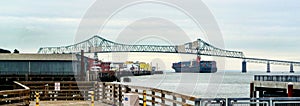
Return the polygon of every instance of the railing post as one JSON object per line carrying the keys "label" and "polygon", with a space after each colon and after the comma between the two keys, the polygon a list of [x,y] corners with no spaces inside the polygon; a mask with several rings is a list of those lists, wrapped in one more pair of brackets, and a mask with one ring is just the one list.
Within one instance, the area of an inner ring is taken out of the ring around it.
{"label": "railing post", "polygon": [[230,102],[233,101],[229,98],[227,98],[227,106],[231,106],[232,103]]}
{"label": "railing post", "polygon": [[96,82],[95,85],[95,100],[98,101],[100,97],[99,96],[99,88],[100,90],[99,86],[99,82]]}
{"label": "railing post", "polygon": [[106,94],[105,93],[106,91],[105,90],[106,86],[105,83],[102,83],[102,100],[103,100],[107,99],[105,97]]}
{"label": "railing post", "polygon": [[39,106],[39,98],[40,96],[38,92],[35,92],[36,102],[36,106]]}
{"label": "railing post", "polygon": [[155,98],[154,95],[155,97],[155,92],[153,90],[152,92],[152,106],[155,106]]}
{"label": "railing post", "polygon": [[144,106],[148,105],[146,103],[147,99],[146,96],[147,98],[146,91],[147,90],[143,90],[143,106]]}
{"label": "railing post", "polygon": [[186,103],[186,99],[182,98],[182,102],[185,103]]}
{"label": "railing post", "polygon": [[[175,97],[173,94],[173,100],[177,101],[176,95]],[[173,102],[173,106],[176,106],[177,104]]]}
{"label": "railing post", "polygon": [[195,102],[195,106],[200,106],[200,99],[196,99]]}
{"label": "railing post", "polygon": [[163,91],[161,91],[161,100],[162,104],[165,104],[165,93],[164,95]]}
{"label": "railing post", "polygon": [[268,106],[273,106],[273,102],[271,98],[269,102],[270,105]]}
{"label": "railing post", "polygon": [[91,91],[91,106],[94,106],[94,91]]}
{"label": "railing post", "polygon": [[44,92],[44,96],[47,97],[48,97],[49,87],[49,85],[47,84],[43,87],[45,87]]}
{"label": "railing post", "polygon": [[112,90],[113,88],[112,93],[112,100],[113,98],[112,102],[113,100],[113,104],[114,106],[116,102],[115,99],[116,101],[115,97],[116,93],[115,95],[115,84],[112,84]]}
{"label": "railing post", "polygon": [[29,98],[25,100],[25,105],[28,106],[29,106],[30,102],[30,90],[26,91],[26,92],[25,96],[29,97]]}
{"label": "railing post", "polygon": [[125,86],[125,93],[130,93],[128,92],[132,90],[127,86]]}
{"label": "railing post", "polygon": [[122,88],[121,84],[118,84],[118,92],[119,92],[118,96],[119,102],[119,106],[123,105],[122,104]]}

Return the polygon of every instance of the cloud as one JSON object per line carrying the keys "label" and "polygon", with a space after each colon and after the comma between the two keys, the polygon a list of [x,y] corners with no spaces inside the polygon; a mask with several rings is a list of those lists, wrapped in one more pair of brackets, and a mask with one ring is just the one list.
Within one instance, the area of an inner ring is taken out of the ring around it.
{"label": "cloud", "polygon": [[299,6],[298,7],[299,1],[295,0],[288,1],[282,0],[278,0],[274,1],[270,0],[263,0],[265,1],[257,0],[246,1],[234,0],[225,1],[211,0],[205,0],[204,2],[207,4],[214,14],[219,24],[225,40],[225,47],[229,48],[247,51],[256,50],[264,50],[272,55],[272,52],[276,51],[277,52],[281,51],[292,52],[300,52],[300,50],[296,49],[298,45],[300,45],[298,32],[300,29],[300,14],[298,14]]}
{"label": "cloud", "polygon": [[[232,50],[241,50],[250,56],[265,56],[269,58],[295,59],[298,60],[300,50],[296,49],[300,44],[300,38],[298,34],[300,29],[300,14],[298,14],[300,9],[299,5],[300,1],[296,0],[275,0],[253,0],[249,1],[233,0],[219,1],[221,0],[203,0],[212,11],[222,31],[227,49]],[[22,53],[22,51],[31,52],[36,52],[39,47],[44,46],[59,46],[73,44],[75,35],[79,24],[82,20],[81,19],[85,14],[88,9],[96,0],[75,0],[71,1],[67,0],[53,0],[43,1],[29,0],[25,1],[19,0],[10,0],[8,1],[2,1],[0,5],[0,30],[1,34],[0,37],[1,47],[10,49],[19,48]],[[125,9],[118,14],[108,25],[105,30],[107,35],[102,35],[107,37],[114,41],[114,37],[111,37],[123,27],[132,23],[127,20],[134,20],[146,15],[166,16],[161,18],[169,19],[174,23],[185,30],[185,32],[192,36],[201,36],[202,33],[198,30],[188,18],[174,9],[160,5],[142,4],[144,5],[135,6]],[[161,23],[152,23],[140,22],[136,30],[147,32],[148,31],[155,30],[155,27]],[[103,17],[92,17],[93,19],[87,19],[91,24],[85,27],[81,30],[87,30],[84,32],[89,32],[90,28],[98,28],[97,20],[103,20]],[[89,33],[79,33],[86,36],[79,40],[86,39],[95,34],[94,32]],[[195,10],[193,11],[201,12],[201,10]],[[165,25],[163,29],[167,29]],[[171,31],[170,34],[175,33]]]}
{"label": "cloud", "polygon": [[95,0],[75,0],[70,3],[70,1],[53,0],[49,1],[39,1],[29,0],[25,1],[17,0],[11,0],[9,1],[2,1],[0,5],[0,13],[0,28],[1,36],[0,42],[1,42],[0,46],[11,49],[18,48],[22,52],[36,52],[40,46],[58,46],[65,45],[73,43],[73,38],[76,32],[80,19],[87,9]]}
{"label": "cloud", "polygon": [[25,1],[19,0],[11,0],[7,1],[2,1],[0,5],[0,10],[4,10],[5,11],[0,11],[1,16],[8,16],[27,17],[29,16],[34,17],[78,17],[76,18],[81,17],[88,8],[95,0],[72,0],[72,2],[67,0],[53,0],[41,1],[29,0]]}

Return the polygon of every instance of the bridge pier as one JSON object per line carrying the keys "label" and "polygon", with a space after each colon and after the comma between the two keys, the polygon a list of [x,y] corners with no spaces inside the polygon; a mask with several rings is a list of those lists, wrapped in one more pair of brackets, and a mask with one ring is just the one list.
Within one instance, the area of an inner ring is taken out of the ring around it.
{"label": "bridge pier", "polygon": [[271,63],[267,62],[267,73],[268,73],[272,72],[270,70],[270,64]]}
{"label": "bridge pier", "polygon": [[294,73],[293,66],[292,62],[290,65],[290,73]]}
{"label": "bridge pier", "polygon": [[246,69],[247,63],[245,60],[242,62],[242,73],[246,73],[247,71],[247,67]]}

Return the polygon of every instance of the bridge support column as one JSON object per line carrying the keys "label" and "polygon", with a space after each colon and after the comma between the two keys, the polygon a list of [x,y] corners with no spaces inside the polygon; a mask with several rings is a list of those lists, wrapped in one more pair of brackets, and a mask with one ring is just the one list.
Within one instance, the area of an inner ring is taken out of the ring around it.
{"label": "bridge support column", "polygon": [[270,64],[271,63],[267,62],[267,73],[268,73],[272,72],[270,70]]}
{"label": "bridge support column", "polygon": [[81,62],[80,76],[80,80],[83,81],[85,80],[85,70],[84,57],[84,50],[81,50],[81,57],[80,64]]}
{"label": "bridge support column", "polygon": [[247,71],[247,62],[244,60],[242,63],[242,73],[246,73]]}
{"label": "bridge support column", "polygon": [[294,73],[293,66],[292,62],[290,65],[290,73]]}

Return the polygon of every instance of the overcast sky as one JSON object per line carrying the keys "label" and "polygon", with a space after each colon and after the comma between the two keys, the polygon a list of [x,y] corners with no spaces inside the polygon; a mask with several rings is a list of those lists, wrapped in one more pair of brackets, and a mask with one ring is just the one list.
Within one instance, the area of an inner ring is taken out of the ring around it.
{"label": "overcast sky", "polygon": [[[279,59],[294,60],[300,60],[300,41],[300,36],[298,35],[300,30],[300,9],[300,0],[228,0],[224,1],[218,0],[203,0],[215,17],[223,36],[225,47],[226,49],[243,51],[248,57],[255,57]],[[21,52],[32,53],[36,53],[39,47],[58,46],[73,44],[77,29],[82,18],[91,5],[96,1],[92,0],[45,0],[41,1],[33,0],[6,0],[0,2],[0,30],[1,34],[0,41],[0,48],[11,50],[11,51],[16,48]],[[163,12],[161,11],[170,11],[167,7],[155,5],[141,5],[135,7],[129,8],[112,18],[113,21],[108,22],[113,26],[108,26],[103,33],[104,37],[114,41],[116,38],[110,35],[119,34],[113,30],[118,30],[123,26],[131,23],[127,21],[123,21],[133,17],[137,17],[144,14],[133,14],[139,11],[145,12],[146,11],[154,12],[158,14]],[[203,32],[198,32],[194,28],[193,24],[189,24],[189,20],[184,20],[187,18],[174,10],[173,15],[171,14],[165,15],[165,18],[169,16],[174,18],[168,18],[175,24],[182,28],[189,35],[201,35]],[[142,6],[145,10],[139,10]],[[140,27],[140,23],[136,25]],[[163,16],[165,14],[159,14]]]}

